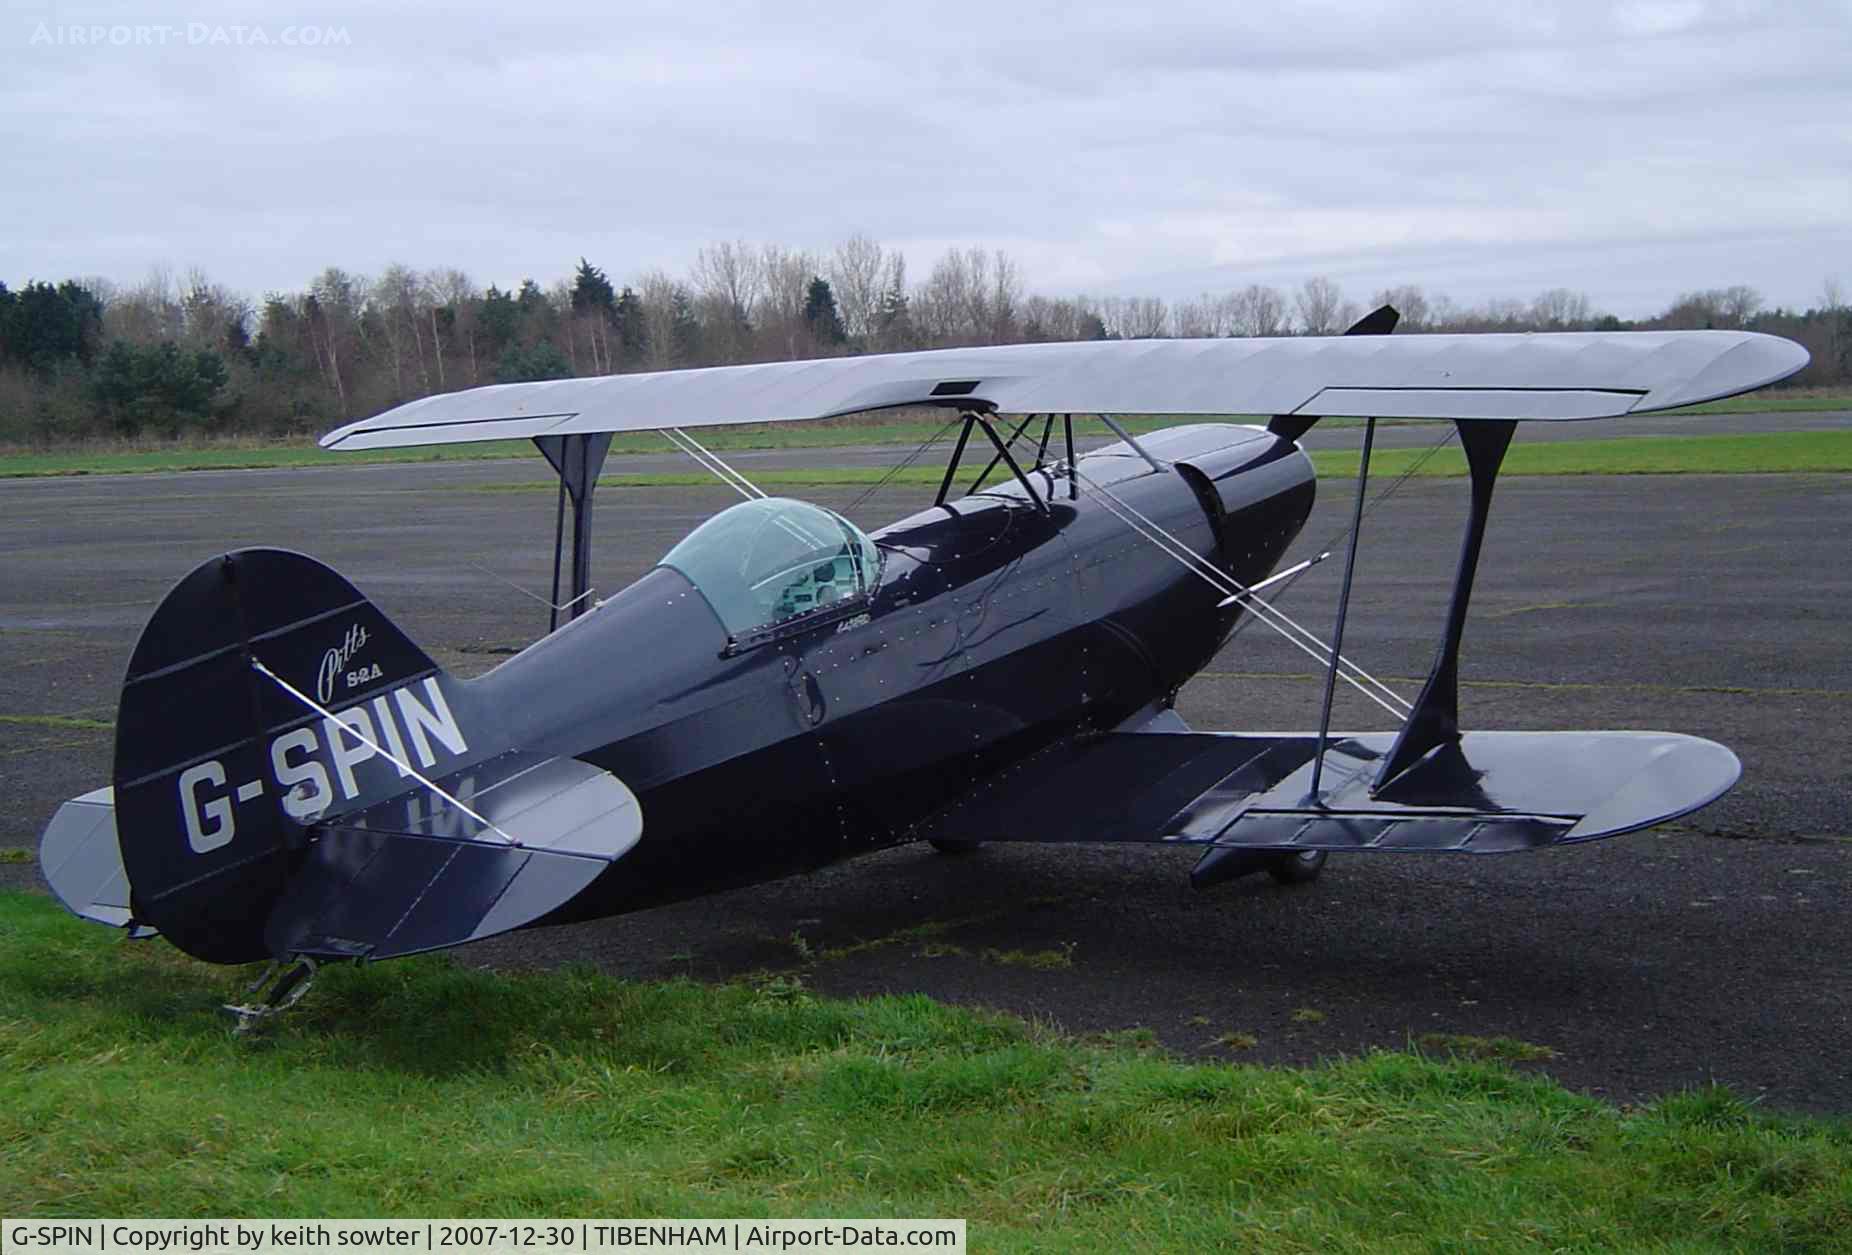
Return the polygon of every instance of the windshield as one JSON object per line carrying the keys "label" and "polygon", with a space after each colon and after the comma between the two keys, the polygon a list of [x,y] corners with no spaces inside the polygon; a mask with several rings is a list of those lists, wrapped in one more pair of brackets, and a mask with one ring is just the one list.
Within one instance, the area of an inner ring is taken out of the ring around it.
{"label": "windshield", "polygon": [[880,554],[868,536],[843,517],[815,505],[791,499],[765,498],[736,505],[708,520],[667,553],[660,563],[681,572],[707,599],[730,634],[736,638],[838,603],[864,597],[878,580]]}

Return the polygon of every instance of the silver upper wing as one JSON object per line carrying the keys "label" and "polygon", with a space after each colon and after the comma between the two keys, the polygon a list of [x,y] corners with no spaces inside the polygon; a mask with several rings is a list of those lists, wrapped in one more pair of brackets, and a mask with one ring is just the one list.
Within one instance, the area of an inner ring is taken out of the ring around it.
{"label": "silver upper wing", "polygon": [[1808,364],[1807,351],[1785,339],[1743,331],[1688,331],[1107,341],[984,347],[695,369],[489,386],[424,398],[337,429],[322,439],[323,447],[347,450],[584,433],[806,420],[910,404],[966,402],[1005,413],[1271,414],[1482,419],[1592,419],[1662,409],[1734,395],[1787,377]]}

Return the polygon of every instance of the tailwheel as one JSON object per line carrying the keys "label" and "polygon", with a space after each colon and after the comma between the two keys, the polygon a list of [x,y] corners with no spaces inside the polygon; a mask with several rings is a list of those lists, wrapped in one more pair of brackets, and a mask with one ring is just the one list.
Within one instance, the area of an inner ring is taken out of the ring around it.
{"label": "tailwheel", "polygon": [[979,840],[965,840],[934,838],[927,842],[937,853],[948,856],[967,855],[975,852],[983,846],[984,842]]}
{"label": "tailwheel", "polygon": [[1278,883],[1286,885],[1309,883],[1317,879],[1328,857],[1328,852],[1307,850],[1284,854],[1270,860],[1266,867],[1268,874]]}

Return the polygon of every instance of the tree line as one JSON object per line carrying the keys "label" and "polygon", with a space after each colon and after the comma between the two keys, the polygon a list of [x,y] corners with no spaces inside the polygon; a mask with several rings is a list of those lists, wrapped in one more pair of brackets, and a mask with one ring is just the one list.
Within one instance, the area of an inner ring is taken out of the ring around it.
{"label": "tree line", "polygon": [[1328,277],[1314,276],[1289,290],[1257,283],[1176,303],[1148,297],[1051,297],[1027,292],[1016,262],[1002,250],[951,248],[921,281],[910,281],[904,255],[857,234],[826,253],[728,241],[702,248],[685,276],[651,270],[620,286],[584,257],[570,276],[544,288],[530,278],[511,288],[480,287],[463,271],[392,266],[370,279],[330,266],[302,291],[269,293],[257,304],[194,270],[179,278],[159,269],[144,284],[123,288],[94,278],[0,286],[0,441],[46,443],[106,436],[313,433],[421,396],[490,383],[926,348],[1068,340],[1336,334],[1376,304],[1393,303],[1403,315],[1399,333],[1715,328],[1748,328],[1787,336],[1807,346],[1815,359],[1798,384],[1836,384],[1852,380],[1852,315],[1836,283],[1826,283],[1820,304],[1803,312],[1767,308],[1755,289],[1741,286],[1684,293],[1657,317],[1629,322],[1594,310],[1585,294],[1557,288],[1531,298],[1462,306],[1414,284],[1377,291],[1361,304]]}

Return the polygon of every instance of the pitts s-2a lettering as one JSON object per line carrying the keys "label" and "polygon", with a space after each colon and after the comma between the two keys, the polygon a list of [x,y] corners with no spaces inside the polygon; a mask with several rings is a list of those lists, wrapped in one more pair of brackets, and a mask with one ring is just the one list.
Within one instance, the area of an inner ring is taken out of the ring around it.
{"label": "pitts s-2a lettering", "polygon": [[[55,892],[81,916],[159,933],[203,960],[384,958],[460,944],[518,927],[609,915],[802,871],[907,841],[1160,842],[1201,846],[1198,886],[1263,869],[1283,880],[1312,879],[1331,852],[1511,852],[1600,839],[1663,821],[1709,803],[1737,779],[1735,755],[1708,740],[1662,732],[1465,732],[1458,726],[1458,651],[1497,472],[1517,422],[1617,417],[1731,395],[1789,376],[1808,359],[1787,340],[1736,332],[1384,337],[1396,319],[1385,308],[1341,338],[1028,345],[507,385],[430,397],[335,431],[322,443],[336,449],[532,437],[560,474],[567,622],[474,681],[450,677],[345,579],[306,556],[265,548],[208,560],[173,588],[138,641],[121,695],[112,786],[65,804],[44,834],[41,860]],[[1465,540],[1432,674],[1410,702],[1341,655],[1351,564],[1330,645],[1285,617],[1264,595],[1312,508],[1316,483],[1297,438],[1328,415],[1368,418],[1354,520],[1361,520],[1374,419],[1434,417],[1453,421],[1471,469]],[[789,422],[901,405],[949,406],[963,425],[934,506],[872,533],[819,506],[764,496],[686,432],[716,422]],[[591,492],[613,431],[660,430],[748,498],[701,525],[638,581],[594,607],[588,601]],[[1177,691],[1250,615],[1283,632],[1327,669],[1324,702],[1303,734],[1192,732],[1170,708]],[[1340,680],[1362,689],[1394,718],[1393,732],[1332,732],[1331,691]],[[1134,440],[1112,414],[1272,413],[1266,427],[1189,421]],[[1121,442],[1077,456],[1074,414],[1100,416]],[[990,463],[964,497],[950,491],[970,448]]]}

